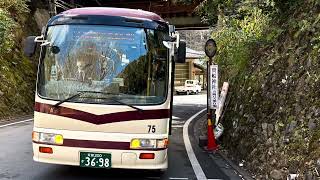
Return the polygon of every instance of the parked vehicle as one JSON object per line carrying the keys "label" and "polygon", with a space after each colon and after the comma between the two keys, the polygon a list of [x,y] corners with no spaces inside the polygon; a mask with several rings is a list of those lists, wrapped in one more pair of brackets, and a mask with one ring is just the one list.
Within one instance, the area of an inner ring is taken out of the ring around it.
{"label": "parked vehicle", "polygon": [[201,92],[201,86],[198,80],[186,80],[184,86],[179,86],[175,88],[176,92],[176,94],[188,94],[186,95],[193,94],[197,94]]}

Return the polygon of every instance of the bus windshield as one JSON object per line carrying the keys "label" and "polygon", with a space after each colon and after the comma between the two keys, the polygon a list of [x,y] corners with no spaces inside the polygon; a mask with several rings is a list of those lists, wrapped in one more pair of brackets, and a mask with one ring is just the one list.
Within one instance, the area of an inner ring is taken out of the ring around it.
{"label": "bus windshield", "polygon": [[116,99],[129,104],[143,105],[146,104],[160,104],[166,101],[168,85],[168,50],[163,44],[163,38],[166,32],[148,29],[129,27],[94,25],[58,25],[49,27],[46,38],[47,42],[43,44],[42,55],[43,59],[40,62],[38,80],[38,93],[40,97],[53,100],[63,100],[82,91],[104,92],[102,93],[88,93],[78,98],[72,99],[72,102],[103,104],[114,104]]}

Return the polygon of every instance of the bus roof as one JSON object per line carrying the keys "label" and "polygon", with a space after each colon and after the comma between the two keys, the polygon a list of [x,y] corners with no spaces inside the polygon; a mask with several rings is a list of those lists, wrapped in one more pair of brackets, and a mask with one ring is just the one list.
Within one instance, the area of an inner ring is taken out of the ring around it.
{"label": "bus roof", "polygon": [[160,21],[165,22],[160,16],[154,13],[142,10],[130,9],[124,8],[120,8],[100,7],[88,7],[86,8],[77,8],[68,10],[61,13],[61,14],[66,15],[97,15],[114,16],[118,16],[132,18],[147,19],[145,20]]}

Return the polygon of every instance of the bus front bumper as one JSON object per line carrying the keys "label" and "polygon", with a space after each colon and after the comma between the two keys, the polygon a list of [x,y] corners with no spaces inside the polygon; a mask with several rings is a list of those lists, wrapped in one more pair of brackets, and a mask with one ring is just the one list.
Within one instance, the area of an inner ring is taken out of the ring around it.
{"label": "bus front bumper", "polygon": [[[40,144],[33,142],[33,149],[34,155],[33,157],[34,161],[46,163],[77,166],[80,166],[80,152],[105,153],[111,154],[111,168],[136,169],[167,169],[168,166],[167,149],[153,151],[151,150],[128,150],[106,149],[84,148],[59,146],[55,145]],[[139,157],[141,153],[155,153],[154,159],[140,159]],[[39,147],[48,147],[52,148],[52,154],[39,152]]]}

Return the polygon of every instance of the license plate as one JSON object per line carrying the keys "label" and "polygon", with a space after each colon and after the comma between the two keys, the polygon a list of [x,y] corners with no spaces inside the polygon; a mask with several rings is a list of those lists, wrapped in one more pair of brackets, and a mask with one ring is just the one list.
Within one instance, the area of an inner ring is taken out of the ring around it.
{"label": "license plate", "polygon": [[111,154],[105,153],[86,152],[80,152],[80,167],[84,167],[101,168],[111,168]]}

